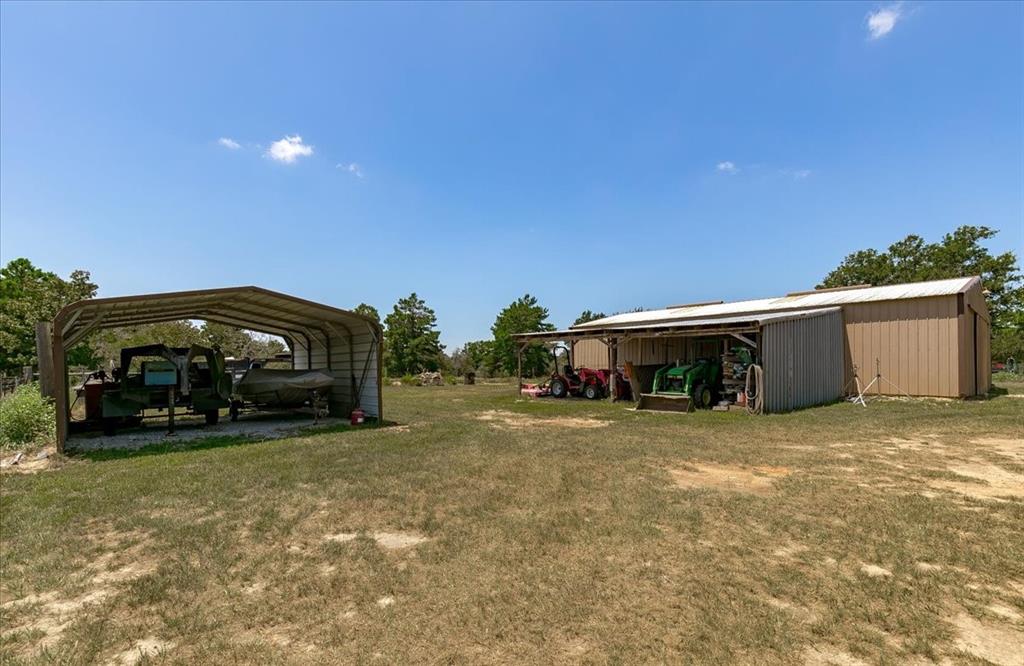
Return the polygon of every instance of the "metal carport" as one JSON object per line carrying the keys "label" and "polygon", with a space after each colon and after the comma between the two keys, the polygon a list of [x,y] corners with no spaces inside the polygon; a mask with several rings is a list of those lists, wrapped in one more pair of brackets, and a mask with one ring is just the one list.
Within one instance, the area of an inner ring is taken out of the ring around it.
{"label": "metal carport", "polygon": [[37,331],[41,387],[44,394],[54,398],[56,404],[57,448],[62,451],[67,438],[70,415],[66,351],[97,330],[142,324],[181,320],[205,320],[283,337],[292,350],[292,363],[294,369],[321,369],[329,371],[336,379],[328,401],[331,415],[345,415],[358,405],[371,417],[382,419],[381,371],[382,333],[378,322],[356,313],[253,286],[239,287],[149,294],[79,301],[63,308],[51,322],[41,323]]}

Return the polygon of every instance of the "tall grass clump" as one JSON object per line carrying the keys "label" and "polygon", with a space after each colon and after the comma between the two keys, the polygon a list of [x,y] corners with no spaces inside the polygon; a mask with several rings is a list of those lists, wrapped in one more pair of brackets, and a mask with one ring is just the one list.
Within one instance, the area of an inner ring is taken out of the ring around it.
{"label": "tall grass clump", "polygon": [[41,395],[38,383],[29,383],[20,386],[11,394],[0,400],[0,449],[11,449],[31,445],[44,445],[54,440],[55,414],[53,404]]}

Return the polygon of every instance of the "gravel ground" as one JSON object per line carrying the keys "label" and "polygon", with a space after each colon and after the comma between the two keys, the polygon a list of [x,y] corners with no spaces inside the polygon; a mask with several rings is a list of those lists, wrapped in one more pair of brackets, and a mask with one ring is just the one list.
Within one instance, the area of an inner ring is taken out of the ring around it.
{"label": "gravel ground", "polygon": [[311,416],[288,414],[251,414],[242,416],[235,423],[225,419],[216,425],[206,425],[202,418],[177,416],[175,424],[175,434],[168,436],[166,429],[166,420],[151,420],[139,427],[125,430],[112,436],[104,436],[98,433],[71,436],[66,445],[68,450],[89,451],[108,449],[118,449],[135,450],[152,444],[191,441],[215,437],[244,436],[262,440],[287,437],[301,430],[313,428],[326,428],[347,422],[347,420],[333,417],[322,418],[317,425],[313,424]]}

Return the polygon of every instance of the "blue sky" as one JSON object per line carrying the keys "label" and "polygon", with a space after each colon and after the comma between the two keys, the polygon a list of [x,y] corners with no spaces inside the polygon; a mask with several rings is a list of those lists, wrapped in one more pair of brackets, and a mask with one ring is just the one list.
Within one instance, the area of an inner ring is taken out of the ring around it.
{"label": "blue sky", "polygon": [[251,283],[347,308],[365,300],[386,313],[397,299],[415,290],[434,308],[448,347],[487,336],[497,310],[527,291],[537,296],[561,328],[585,308],[608,312],[690,301],[762,297],[811,287],[848,252],[918,233],[932,240],[963,223],[985,224],[1002,230],[993,250],[1024,250],[1024,11],[1022,3],[568,4],[4,4],[0,8],[0,260],[23,256],[52,271],[91,270],[103,296]]}

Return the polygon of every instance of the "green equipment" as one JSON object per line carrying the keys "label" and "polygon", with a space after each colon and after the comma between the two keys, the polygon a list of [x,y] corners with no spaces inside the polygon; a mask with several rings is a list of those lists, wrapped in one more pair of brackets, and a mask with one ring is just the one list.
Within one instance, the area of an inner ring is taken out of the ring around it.
{"label": "green equipment", "polygon": [[671,396],[689,399],[689,403],[685,405],[684,411],[692,409],[710,409],[715,403],[722,381],[722,363],[713,359],[700,359],[686,365],[671,364],[654,373],[654,385],[651,392],[656,396]]}
{"label": "green equipment", "polygon": [[[107,434],[113,434],[118,425],[136,422],[146,409],[168,410],[168,430],[173,433],[175,408],[182,407],[195,414],[204,414],[206,424],[214,425],[218,422],[220,409],[229,407],[233,382],[226,370],[224,355],[218,350],[193,345],[187,348],[173,348],[160,344],[123,348],[120,355],[121,366],[114,370],[113,381],[101,383],[101,414],[103,430]],[[131,363],[135,358],[145,358],[139,364],[139,372],[132,372]]]}

